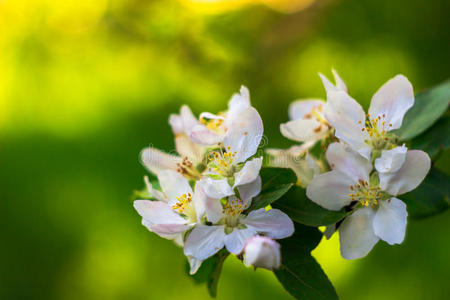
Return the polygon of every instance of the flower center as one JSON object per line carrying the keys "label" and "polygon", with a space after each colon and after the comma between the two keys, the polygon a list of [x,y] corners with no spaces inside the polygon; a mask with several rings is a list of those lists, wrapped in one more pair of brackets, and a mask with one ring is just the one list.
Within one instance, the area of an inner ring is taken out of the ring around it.
{"label": "flower center", "polygon": [[247,205],[243,203],[244,202],[240,199],[235,198],[237,199],[231,199],[233,200],[228,199],[227,203],[224,205],[222,211],[225,216],[225,220],[224,220],[227,227],[234,227],[238,226],[239,222],[239,217],[246,208],[247,210]]}
{"label": "flower center", "polygon": [[184,157],[181,163],[177,163],[177,171],[189,179],[193,179],[196,180],[201,178],[201,175],[197,170],[191,161],[186,157]]}
{"label": "flower center", "polygon": [[325,118],[323,112],[323,105],[321,104],[312,108],[311,112],[305,115],[305,119],[310,119],[314,117],[316,120],[322,124],[326,125],[330,125],[329,124]]}
{"label": "flower center", "polygon": [[[223,118],[216,118],[208,119],[210,118],[201,117],[200,120],[200,122],[204,125],[210,130],[215,132],[219,134],[224,134],[226,130],[223,125],[224,121],[224,119]],[[218,113],[218,115],[219,117],[223,117],[226,116],[222,113]]]}
{"label": "flower center", "polygon": [[379,186],[375,186],[371,185],[368,181],[359,180],[359,183],[355,185],[350,185],[350,188],[353,192],[348,195],[352,201],[357,201],[363,206],[368,207],[369,205],[373,207],[377,206],[379,201],[383,199],[384,194],[381,190]]}
{"label": "flower center", "polygon": [[[223,152],[222,148],[220,148],[219,151],[215,151],[210,153],[208,166],[211,170],[220,175],[226,177],[231,177],[234,173],[234,167],[233,162],[237,152]],[[228,151],[231,151],[229,146],[225,149]],[[221,145],[219,142],[219,148]]]}
{"label": "flower center", "polygon": [[188,194],[183,194],[180,196],[179,196],[175,198],[179,201],[171,207],[171,208],[179,213],[181,213],[188,207],[192,200],[192,196],[189,192]]}
{"label": "flower center", "polygon": [[367,119],[363,125],[363,121],[358,121],[358,124],[362,125],[361,131],[366,131],[371,139],[364,141],[368,144],[371,145],[374,150],[380,150],[391,149],[395,147],[398,141],[395,135],[388,132],[391,130],[392,124],[386,122],[385,118],[386,118],[385,114],[379,115],[375,118],[371,118],[370,114],[367,114]]}

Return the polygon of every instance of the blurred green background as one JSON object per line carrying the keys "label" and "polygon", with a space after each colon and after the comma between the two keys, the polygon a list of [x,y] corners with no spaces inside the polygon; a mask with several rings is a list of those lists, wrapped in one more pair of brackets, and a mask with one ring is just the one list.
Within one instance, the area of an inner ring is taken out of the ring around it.
{"label": "blurred green background", "polygon": [[[186,102],[195,112],[223,110],[229,98],[243,83],[249,87],[253,103],[262,115],[270,147],[286,147],[291,144],[278,131],[279,123],[287,121],[287,105],[297,97],[325,96],[317,71],[330,76],[332,67],[336,68],[347,83],[350,93],[366,106],[379,86],[397,73],[406,74],[417,92],[447,79],[450,74],[450,2],[446,0],[367,0],[290,0],[229,1],[185,0],[150,1],[134,0],[1,0],[0,8],[0,299],[209,299],[205,287],[196,285],[184,274],[184,255],[174,244],[146,231],[131,204],[132,191],[143,187],[144,168],[138,162],[138,151],[150,144],[168,151],[174,148],[167,116]],[[450,261],[449,212],[424,220],[410,220],[405,242],[400,247],[379,243],[366,259],[347,262],[340,258],[336,238],[321,244],[314,254],[330,277],[342,299],[444,299],[450,295],[448,280]],[[231,257],[225,265],[219,287],[219,299],[291,299],[269,271],[248,269]],[[447,152],[439,165],[448,172]]]}

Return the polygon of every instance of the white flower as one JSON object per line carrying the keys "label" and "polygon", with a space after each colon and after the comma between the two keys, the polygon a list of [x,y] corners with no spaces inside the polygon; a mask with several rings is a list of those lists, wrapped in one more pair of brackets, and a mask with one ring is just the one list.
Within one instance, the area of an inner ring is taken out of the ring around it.
{"label": "white flower", "polygon": [[209,178],[210,186],[214,186],[214,188],[207,189],[206,193],[211,197],[217,197],[216,193],[210,193],[211,189],[216,190],[220,189],[221,197],[232,195],[235,187],[253,182],[257,178],[262,165],[262,158],[254,158],[248,161],[246,160],[257,152],[263,133],[263,124],[259,113],[252,107],[248,107],[231,123],[223,140],[219,145],[218,150],[211,152],[207,166],[207,170],[206,174]]}
{"label": "white flower", "polygon": [[307,196],[314,202],[329,210],[339,210],[344,207],[354,210],[352,214],[345,219],[339,228],[340,235],[341,251],[342,256],[347,259],[354,259],[363,257],[368,254],[380,238],[390,244],[399,244],[404,240],[407,219],[406,205],[400,200],[396,196],[406,193],[416,188],[424,179],[430,168],[430,159],[427,154],[422,151],[414,150],[406,152],[403,163],[397,161],[395,153],[387,151],[383,153],[378,164],[381,170],[390,169],[394,172],[375,172],[371,174],[372,163],[348,147],[340,143],[333,143],[328,148],[326,156],[332,171],[315,176],[307,188]]}
{"label": "white flower", "polygon": [[207,112],[200,114],[200,122],[199,122],[191,128],[190,139],[196,143],[204,145],[214,145],[220,142],[222,142],[228,130],[233,122],[238,118],[240,118],[240,114],[249,107],[251,107],[249,93],[248,89],[244,86],[242,86],[239,94],[234,94],[228,104],[228,110],[224,113],[220,113],[217,115]]}
{"label": "white flower", "polygon": [[156,199],[156,201],[144,200],[138,200],[134,201],[134,206],[137,211],[143,218],[142,223],[145,226],[151,231],[166,239],[177,239],[180,244],[180,236],[197,224],[204,212],[204,193],[201,184],[197,184],[194,192],[186,179],[180,174],[171,170],[166,170],[158,172],[158,179],[161,186],[162,192],[154,190],[146,178],[147,187],[150,195]]}
{"label": "white flower", "polygon": [[251,199],[259,193],[261,187],[260,180],[256,180],[248,185],[238,187],[240,198],[233,196],[227,198],[225,204],[222,204],[220,200],[216,199],[206,198],[205,208],[207,219],[212,225],[208,225],[198,224],[191,232],[186,239],[184,250],[186,256],[195,258],[202,261],[213,255],[224,247],[230,252],[236,254],[241,253],[247,240],[255,235],[260,234],[276,239],[284,238],[290,236],[294,231],[293,223],[288,216],[279,210],[275,209],[271,209],[267,211],[263,208],[252,211],[247,215],[243,214],[245,210],[251,203]]}
{"label": "white flower", "polygon": [[[326,102],[321,99],[302,99],[292,102],[289,108],[289,116],[291,121],[280,125],[280,130],[283,136],[289,139],[300,142],[315,142],[326,137],[330,132],[331,127],[323,115],[326,108]],[[331,83],[326,77],[319,73],[319,75],[327,92],[336,91],[347,91],[347,87],[334,69],[333,73],[336,82],[336,86]]]}
{"label": "white flower", "polygon": [[203,146],[197,144],[191,141],[189,137],[194,126],[200,124],[187,105],[183,105],[180,110],[180,115],[174,114],[170,115],[169,120],[173,132],[175,136],[175,143],[177,152],[180,156],[166,153],[152,147],[149,147],[142,150],[141,155],[141,160],[143,164],[151,173],[156,174],[163,170],[173,170],[178,172],[191,179],[198,179],[201,175],[195,167],[200,163],[201,163],[206,150]]}
{"label": "white flower", "polygon": [[371,158],[372,149],[379,150],[389,149],[396,144],[396,139],[389,131],[400,128],[405,114],[414,104],[414,97],[412,85],[404,75],[397,75],[386,83],[376,92],[372,98],[366,122],[366,115],[360,104],[343,91],[328,91],[327,96],[327,108],[325,112],[326,119],[335,129],[335,133],[336,137],[345,142],[364,157],[370,160]]}
{"label": "white flower", "polygon": [[275,241],[270,238],[262,236],[256,236],[249,239],[246,243],[244,249],[244,264],[247,266],[253,265],[255,267],[259,267],[264,268],[269,270],[278,269],[281,264],[281,260],[280,245]]}
{"label": "white flower", "polygon": [[270,155],[269,160],[269,165],[273,167],[285,168],[289,168],[293,170],[297,177],[297,185],[304,187],[306,187],[312,179],[315,176],[319,174],[321,169],[319,164],[316,160],[308,151],[310,147],[310,142],[301,144],[300,146],[293,146],[285,150],[283,149],[267,149],[266,152]]}

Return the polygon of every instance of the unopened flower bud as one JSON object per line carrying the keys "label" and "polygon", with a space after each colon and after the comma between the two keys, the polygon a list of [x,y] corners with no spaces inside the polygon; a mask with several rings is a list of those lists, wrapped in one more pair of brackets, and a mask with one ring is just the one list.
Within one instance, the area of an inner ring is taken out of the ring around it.
{"label": "unopened flower bud", "polygon": [[253,265],[255,267],[259,267],[271,270],[279,268],[281,263],[280,245],[273,240],[267,237],[260,236],[256,236],[249,239],[246,243],[244,250],[244,264],[247,266]]}

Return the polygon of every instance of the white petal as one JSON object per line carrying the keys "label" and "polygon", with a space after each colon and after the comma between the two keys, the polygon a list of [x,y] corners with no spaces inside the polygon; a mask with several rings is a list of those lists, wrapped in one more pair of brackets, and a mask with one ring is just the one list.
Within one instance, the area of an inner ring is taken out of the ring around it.
{"label": "white petal", "polygon": [[325,115],[328,122],[336,129],[335,136],[347,143],[356,151],[366,158],[370,160],[371,147],[364,141],[369,140],[369,136],[365,129],[362,132],[366,118],[364,111],[359,103],[357,102],[346,93],[342,91],[338,91],[334,92],[332,91],[327,94],[327,105],[325,111]]}
{"label": "white petal", "polygon": [[289,109],[289,116],[291,120],[304,119],[306,115],[311,114],[311,113],[313,109],[321,106],[325,106],[325,101],[321,99],[298,99],[300,100],[296,100],[290,104]]}
{"label": "white petal", "polygon": [[225,124],[227,127],[239,116],[241,112],[250,107],[250,98],[248,89],[244,86],[241,86],[240,93],[238,94],[234,94],[228,104],[228,110],[226,114],[226,117]]}
{"label": "white petal", "polygon": [[204,191],[201,181],[197,181],[195,187],[194,194],[192,198],[192,203],[193,203],[197,218],[197,222],[201,222],[200,221],[202,217],[205,213],[206,209],[205,204],[206,206],[206,199],[207,197]]}
{"label": "white petal", "polygon": [[234,229],[231,233],[226,235],[224,241],[226,247],[228,251],[232,253],[237,255],[241,253],[244,247],[247,240],[252,237],[256,235],[256,231],[255,230],[251,228],[247,228],[243,229],[234,228]]}
{"label": "white petal", "polygon": [[235,179],[234,187],[241,185],[247,184],[252,182],[257,178],[262,165],[262,158],[255,158],[251,160],[246,162],[241,170],[234,175]]}
{"label": "white petal", "polygon": [[196,125],[200,123],[199,122],[190,109],[187,105],[183,105],[180,110],[180,115],[183,125],[185,134],[189,134],[191,129]]}
{"label": "white petal", "polygon": [[202,119],[206,118],[207,119],[215,119],[213,120],[218,119],[222,120],[226,119],[222,116],[216,115],[208,112],[204,112],[200,114],[199,118]]}
{"label": "white petal", "polygon": [[378,172],[386,173],[387,172],[397,172],[404,163],[406,158],[407,148],[403,145],[390,150],[382,150],[382,155],[375,160],[375,167]]}
{"label": "white petal", "polygon": [[200,267],[203,261],[201,260],[199,260],[193,257],[188,257],[188,260],[190,265],[190,269],[189,274],[192,275],[196,273]]}
{"label": "white petal", "polygon": [[150,147],[142,150],[141,153],[141,162],[151,173],[156,174],[162,170],[166,170],[168,169],[173,170],[177,170],[177,163],[181,163],[181,158],[161,151],[155,148]]}
{"label": "white petal", "polygon": [[381,189],[394,196],[403,194],[415,189],[423,180],[426,176],[431,166],[431,161],[429,157],[425,152],[418,150],[407,151],[405,161],[401,168],[396,172],[392,173],[379,173],[380,185]]}
{"label": "white petal", "polygon": [[374,219],[373,225],[374,231],[377,236],[391,245],[395,244],[399,244],[403,242],[405,235],[407,220],[407,215],[406,204],[400,200],[394,197],[389,200],[381,201],[379,208],[376,213]]}
{"label": "white petal", "polygon": [[370,208],[363,208],[356,211],[344,220],[339,229],[340,249],[342,257],[346,259],[356,259],[365,257],[379,240],[379,239],[375,234],[373,228],[374,211]]}
{"label": "white petal", "polygon": [[132,204],[141,217],[152,224],[185,224],[186,220],[173,211],[171,207],[166,203],[159,201],[141,200],[137,200]]}
{"label": "white petal", "polygon": [[225,235],[224,228],[223,226],[207,226],[198,224],[192,231],[188,236],[185,242],[184,251],[185,255],[189,257],[189,256],[194,257],[199,260],[204,260],[213,255],[223,248]]}
{"label": "white petal", "polygon": [[369,181],[369,174],[372,170],[372,166],[371,162],[354,151],[347,146],[342,143],[335,142],[329,145],[326,154],[327,160],[331,168],[335,170],[338,170],[350,176],[356,182],[360,179],[365,181]]}
{"label": "white petal", "polygon": [[240,197],[246,207],[249,207],[251,203],[252,198],[256,196],[260,193],[262,184],[261,178],[259,175],[255,180],[247,184],[243,185],[241,185],[237,188],[239,192]]}
{"label": "white petal", "polygon": [[201,179],[203,188],[206,195],[209,197],[216,199],[220,199],[234,194],[234,192],[230,185],[228,183],[226,179],[215,180],[209,177],[204,177],[206,178]]}
{"label": "white petal", "polygon": [[319,75],[321,79],[325,89],[327,93],[331,91],[342,91],[347,92],[347,88],[344,82],[339,75],[336,70],[332,69],[332,71],[336,84],[337,85],[332,84],[323,74],[319,73]]}
{"label": "white petal", "polygon": [[314,118],[309,119],[299,119],[280,124],[280,130],[282,135],[287,138],[292,140],[301,142],[316,141],[324,137],[328,131],[328,126],[321,123]]}
{"label": "white petal", "polygon": [[162,237],[172,239],[176,237],[178,235],[185,232],[191,228],[192,228],[193,224],[155,224],[147,226],[146,226],[149,230],[161,236]]}
{"label": "white petal", "polygon": [[144,181],[146,185],[149,195],[159,201],[167,202],[168,200],[165,195],[161,192],[153,188],[149,180],[148,176],[144,176]]}
{"label": "white petal", "polygon": [[347,92],[347,87],[345,83],[339,75],[337,71],[334,69],[332,69],[332,72],[335,79],[336,84],[336,88],[339,90]]}
{"label": "white petal", "polygon": [[194,165],[200,163],[203,158],[204,148],[201,146],[191,141],[187,135],[183,133],[182,133],[175,136],[175,143],[177,152],[183,157],[187,157]]}
{"label": "white petal", "polygon": [[280,245],[276,242],[268,237],[260,236],[256,236],[249,239],[246,243],[244,250],[245,254],[244,259],[244,264],[247,266],[253,265],[255,267],[260,267],[265,268],[269,270],[278,269],[281,264],[281,260]]}
{"label": "white petal", "polygon": [[374,95],[371,101],[369,112],[372,118],[385,115],[385,117],[380,119],[379,124],[384,120],[388,124],[392,124],[389,130],[400,128],[405,114],[414,104],[414,98],[413,87],[406,77],[402,75],[397,75],[384,84]]}
{"label": "white petal", "polygon": [[331,171],[315,176],[307,187],[306,194],[312,201],[325,208],[331,210],[339,210],[343,207],[351,203],[351,199],[349,196],[352,192],[349,185],[354,185],[356,182],[349,176],[347,174],[337,170]]}
{"label": "white petal", "polygon": [[230,126],[224,138],[223,144],[227,147],[230,146],[230,152],[237,152],[235,159],[235,163],[243,162],[256,153],[263,135],[263,125],[262,120],[258,112],[253,107],[249,107],[240,113],[238,118],[235,119]]}
{"label": "white petal", "polygon": [[195,143],[203,145],[212,145],[216,144],[221,141],[223,137],[220,135],[210,130],[203,125],[202,124],[198,124],[193,127],[190,132],[190,139]]}
{"label": "white petal", "polygon": [[275,239],[280,239],[288,237],[293,234],[294,230],[294,226],[292,221],[286,214],[281,211],[277,209],[271,209],[267,211],[263,208],[257,210],[251,211],[248,215],[242,222],[247,225],[248,228],[252,228],[258,232]]}
{"label": "white petal", "polygon": [[184,127],[183,122],[180,116],[175,114],[171,114],[169,117],[169,123],[171,126],[172,130],[174,134],[179,134],[184,132]]}
{"label": "white petal", "polygon": [[179,173],[175,171],[169,170],[165,170],[158,173],[158,179],[162,190],[167,197],[169,201],[168,202],[170,206],[178,202],[177,197],[181,196],[181,195],[190,193],[192,196],[193,192],[189,184],[188,180]]}

